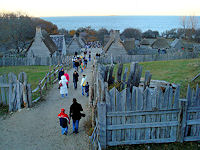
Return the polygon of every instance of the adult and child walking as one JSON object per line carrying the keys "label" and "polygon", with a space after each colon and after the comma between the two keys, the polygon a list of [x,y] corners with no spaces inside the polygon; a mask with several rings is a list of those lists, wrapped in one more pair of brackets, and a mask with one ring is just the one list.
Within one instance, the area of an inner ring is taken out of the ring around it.
{"label": "adult and child walking", "polygon": [[[82,117],[85,117],[85,114],[81,113],[83,110],[82,105],[77,102],[76,98],[73,98],[73,103],[70,107],[70,109],[69,116],[65,113],[65,109],[63,108],[61,108],[61,112],[58,115],[60,123],[61,129],[61,134],[63,135],[67,135],[68,131],[68,126],[70,123],[71,117],[72,119],[73,129],[73,133],[77,134],[78,132],[79,126],[79,122]],[[70,119],[69,117],[70,116]]]}

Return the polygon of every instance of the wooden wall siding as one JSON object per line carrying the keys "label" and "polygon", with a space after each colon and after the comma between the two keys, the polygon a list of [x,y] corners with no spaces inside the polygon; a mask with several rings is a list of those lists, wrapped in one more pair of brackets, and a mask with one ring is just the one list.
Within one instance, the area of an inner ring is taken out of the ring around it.
{"label": "wooden wall siding", "polygon": [[[98,114],[100,132],[104,131],[104,133],[100,133],[100,142],[102,147],[126,144],[162,143],[174,142],[193,141],[200,140],[200,89],[197,84],[196,90],[192,90],[188,85],[187,95],[186,99],[179,99],[180,91],[180,85],[173,86],[169,84],[164,84],[159,86],[150,84],[151,79],[151,75],[147,70],[145,77],[144,83],[140,83],[140,76],[141,69],[137,63],[132,63],[129,76],[127,81],[124,81],[125,77],[122,77],[121,72],[123,65],[119,65],[116,82],[123,82],[127,87],[119,90],[115,87],[109,90],[108,87],[111,73],[113,77],[113,65],[109,69],[100,65],[98,66],[96,82],[97,80],[97,85]],[[102,118],[105,119],[103,122]]]}
{"label": "wooden wall siding", "polygon": [[64,56],[60,57],[26,57],[22,58],[14,57],[4,57],[0,58],[0,66],[24,66],[37,65],[41,66],[39,65],[47,65],[45,66],[54,65],[63,64],[65,65],[72,66],[72,56]]}

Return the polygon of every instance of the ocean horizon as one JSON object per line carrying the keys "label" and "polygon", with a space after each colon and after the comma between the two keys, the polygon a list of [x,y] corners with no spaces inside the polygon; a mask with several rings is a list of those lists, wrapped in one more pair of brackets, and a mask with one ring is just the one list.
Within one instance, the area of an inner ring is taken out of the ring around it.
{"label": "ocean horizon", "polygon": [[[98,30],[102,28],[106,28],[108,30],[114,29],[115,30],[120,30],[120,32],[127,28],[135,28],[139,29],[143,32],[144,32],[150,29],[150,30],[157,31],[161,34],[161,33],[167,31],[165,30],[170,30],[174,28],[180,28],[182,27],[181,22],[181,16],[122,16],[112,15],[110,16],[70,16],[50,17],[40,17],[43,19],[51,22],[57,25],[59,29],[63,28],[67,30],[77,30],[78,28],[85,27],[89,27],[89,26],[93,29]],[[200,20],[200,16],[196,16],[198,17],[198,21]]]}

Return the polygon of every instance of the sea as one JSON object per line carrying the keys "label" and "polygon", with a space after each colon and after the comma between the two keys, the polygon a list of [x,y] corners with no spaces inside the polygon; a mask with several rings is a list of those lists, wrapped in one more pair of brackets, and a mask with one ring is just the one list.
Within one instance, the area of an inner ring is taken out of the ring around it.
{"label": "sea", "polygon": [[[63,28],[67,30],[77,30],[78,28],[85,27],[90,27],[93,29],[98,30],[102,28],[106,28],[108,30],[114,29],[115,30],[120,30],[122,33],[124,29],[129,28],[135,28],[139,29],[143,32],[144,32],[150,29],[150,30],[157,31],[161,34],[161,33],[174,28],[181,28],[181,17],[179,16],[74,16],[72,17],[40,17],[43,19],[51,22],[57,25],[59,29]],[[197,16],[198,20],[200,20],[200,16]]]}

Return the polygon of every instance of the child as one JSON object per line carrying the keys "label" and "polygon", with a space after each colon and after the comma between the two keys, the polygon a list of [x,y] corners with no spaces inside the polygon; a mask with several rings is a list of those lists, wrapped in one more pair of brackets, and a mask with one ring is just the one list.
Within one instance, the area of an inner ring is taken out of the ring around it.
{"label": "child", "polygon": [[69,79],[69,73],[68,75],[67,71],[65,71],[64,76],[66,77],[67,81],[67,88],[69,88],[69,81],[68,83]]}
{"label": "child", "polygon": [[82,93],[83,96],[84,94],[84,90],[86,83],[86,75],[83,75],[83,77],[81,81]]}
{"label": "child", "polygon": [[85,86],[85,91],[87,98],[89,95],[89,86],[88,81]]}
{"label": "child", "polygon": [[65,94],[67,97],[68,93],[67,84],[68,81],[64,75],[62,77],[61,75],[61,80],[59,81],[60,91],[61,96],[63,99]]}
{"label": "child", "polygon": [[58,115],[60,122],[61,130],[61,134],[64,135],[64,134],[67,135],[68,131],[68,122],[70,125],[70,120],[67,114],[65,114],[65,110],[66,109],[62,108],[60,113]]}

